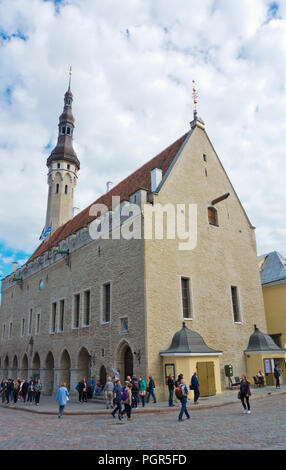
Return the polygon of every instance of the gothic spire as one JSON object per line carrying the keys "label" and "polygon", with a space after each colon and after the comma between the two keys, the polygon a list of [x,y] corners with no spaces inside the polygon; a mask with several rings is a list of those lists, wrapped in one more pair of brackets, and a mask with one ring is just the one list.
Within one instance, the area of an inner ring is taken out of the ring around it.
{"label": "gothic spire", "polygon": [[75,152],[73,148],[73,141],[74,119],[72,112],[73,95],[71,91],[71,68],[70,66],[69,79],[69,85],[67,90],[64,96],[64,108],[62,113],[59,119],[59,128],[57,145],[56,146],[47,160],[47,167],[54,161],[64,160],[75,164],[79,170],[80,166],[80,163]]}

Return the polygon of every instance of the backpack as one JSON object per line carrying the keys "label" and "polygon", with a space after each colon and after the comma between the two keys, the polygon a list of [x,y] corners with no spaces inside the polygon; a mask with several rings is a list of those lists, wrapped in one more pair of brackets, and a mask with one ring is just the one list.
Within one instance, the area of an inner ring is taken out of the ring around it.
{"label": "backpack", "polygon": [[182,390],[181,387],[178,386],[177,388],[176,386],[175,393],[176,398],[181,399],[182,394]]}
{"label": "backpack", "polygon": [[128,397],[127,393],[127,389],[124,389],[121,395],[121,400],[123,401],[127,400],[127,395]]}
{"label": "backpack", "polygon": [[134,391],[138,391],[139,389],[139,384],[137,380],[136,379],[133,383],[133,389]]}

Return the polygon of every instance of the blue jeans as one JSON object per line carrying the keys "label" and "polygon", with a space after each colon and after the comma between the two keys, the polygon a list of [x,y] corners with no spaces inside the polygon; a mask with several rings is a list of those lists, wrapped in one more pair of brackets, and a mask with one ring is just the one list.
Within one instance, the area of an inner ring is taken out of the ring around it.
{"label": "blue jeans", "polygon": [[62,417],[64,411],[65,405],[59,405],[59,416]]}
{"label": "blue jeans", "polygon": [[198,400],[200,395],[199,388],[195,388],[194,391],[194,402],[195,404]]}
{"label": "blue jeans", "polygon": [[156,398],[154,392],[154,388],[150,388],[152,389],[148,392],[147,401],[148,404],[149,402],[150,398],[150,394],[152,397],[155,404],[156,402]]}
{"label": "blue jeans", "polygon": [[181,404],[181,408],[180,413],[178,419],[181,420],[183,416],[184,412],[186,414],[187,418],[190,418],[189,414],[187,410],[187,399],[182,399]]}
{"label": "blue jeans", "polygon": [[172,389],[173,390],[169,390],[169,406],[172,406],[173,404],[173,398],[174,390]]}
{"label": "blue jeans", "polygon": [[121,415],[122,413],[122,409],[121,400],[116,400],[115,403],[116,406],[112,412],[112,415],[115,416],[116,412],[117,410],[118,412],[118,414]]}

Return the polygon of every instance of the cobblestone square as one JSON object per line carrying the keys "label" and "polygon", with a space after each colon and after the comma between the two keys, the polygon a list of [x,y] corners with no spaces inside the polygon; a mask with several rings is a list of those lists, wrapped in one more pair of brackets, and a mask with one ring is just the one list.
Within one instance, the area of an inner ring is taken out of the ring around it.
{"label": "cobblestone square", "polygon": [[234,450],[286,450],[286,413],[285,409],[286,395],[273,396],[251,401],[252,415],[242,414],[242,408],[240,402],[210,409],[203,409],[191,410],[191,419],[178,422],[176,412],[172,412],[145,414],[134,414],[132,421],[122,423],[108,415],[81,415],[77,416],[65,415],[63,419],[59,420],[56,415],[43,415],[35,413],[29,413],[19,410],[0,408],[1,421],[0,434],[0,449],[19,450],[29,449],[33,450],[72,449],[85,450],[203,450],[227,449]]}

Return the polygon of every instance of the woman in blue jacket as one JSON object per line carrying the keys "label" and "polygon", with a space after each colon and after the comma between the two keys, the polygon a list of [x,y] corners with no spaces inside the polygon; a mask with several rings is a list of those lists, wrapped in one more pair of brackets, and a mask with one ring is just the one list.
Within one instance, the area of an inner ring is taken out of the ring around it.
{"label": "woman in blue jacket", "polygon": [[58,418],[62,418],[65,406],[67,402],[69,395],[69,393],[66,387],[66,383],[64,382],[62,382],[59,389],[58,390],[56,398],[57,403],[58,401],[59,407],[59,413]]}

